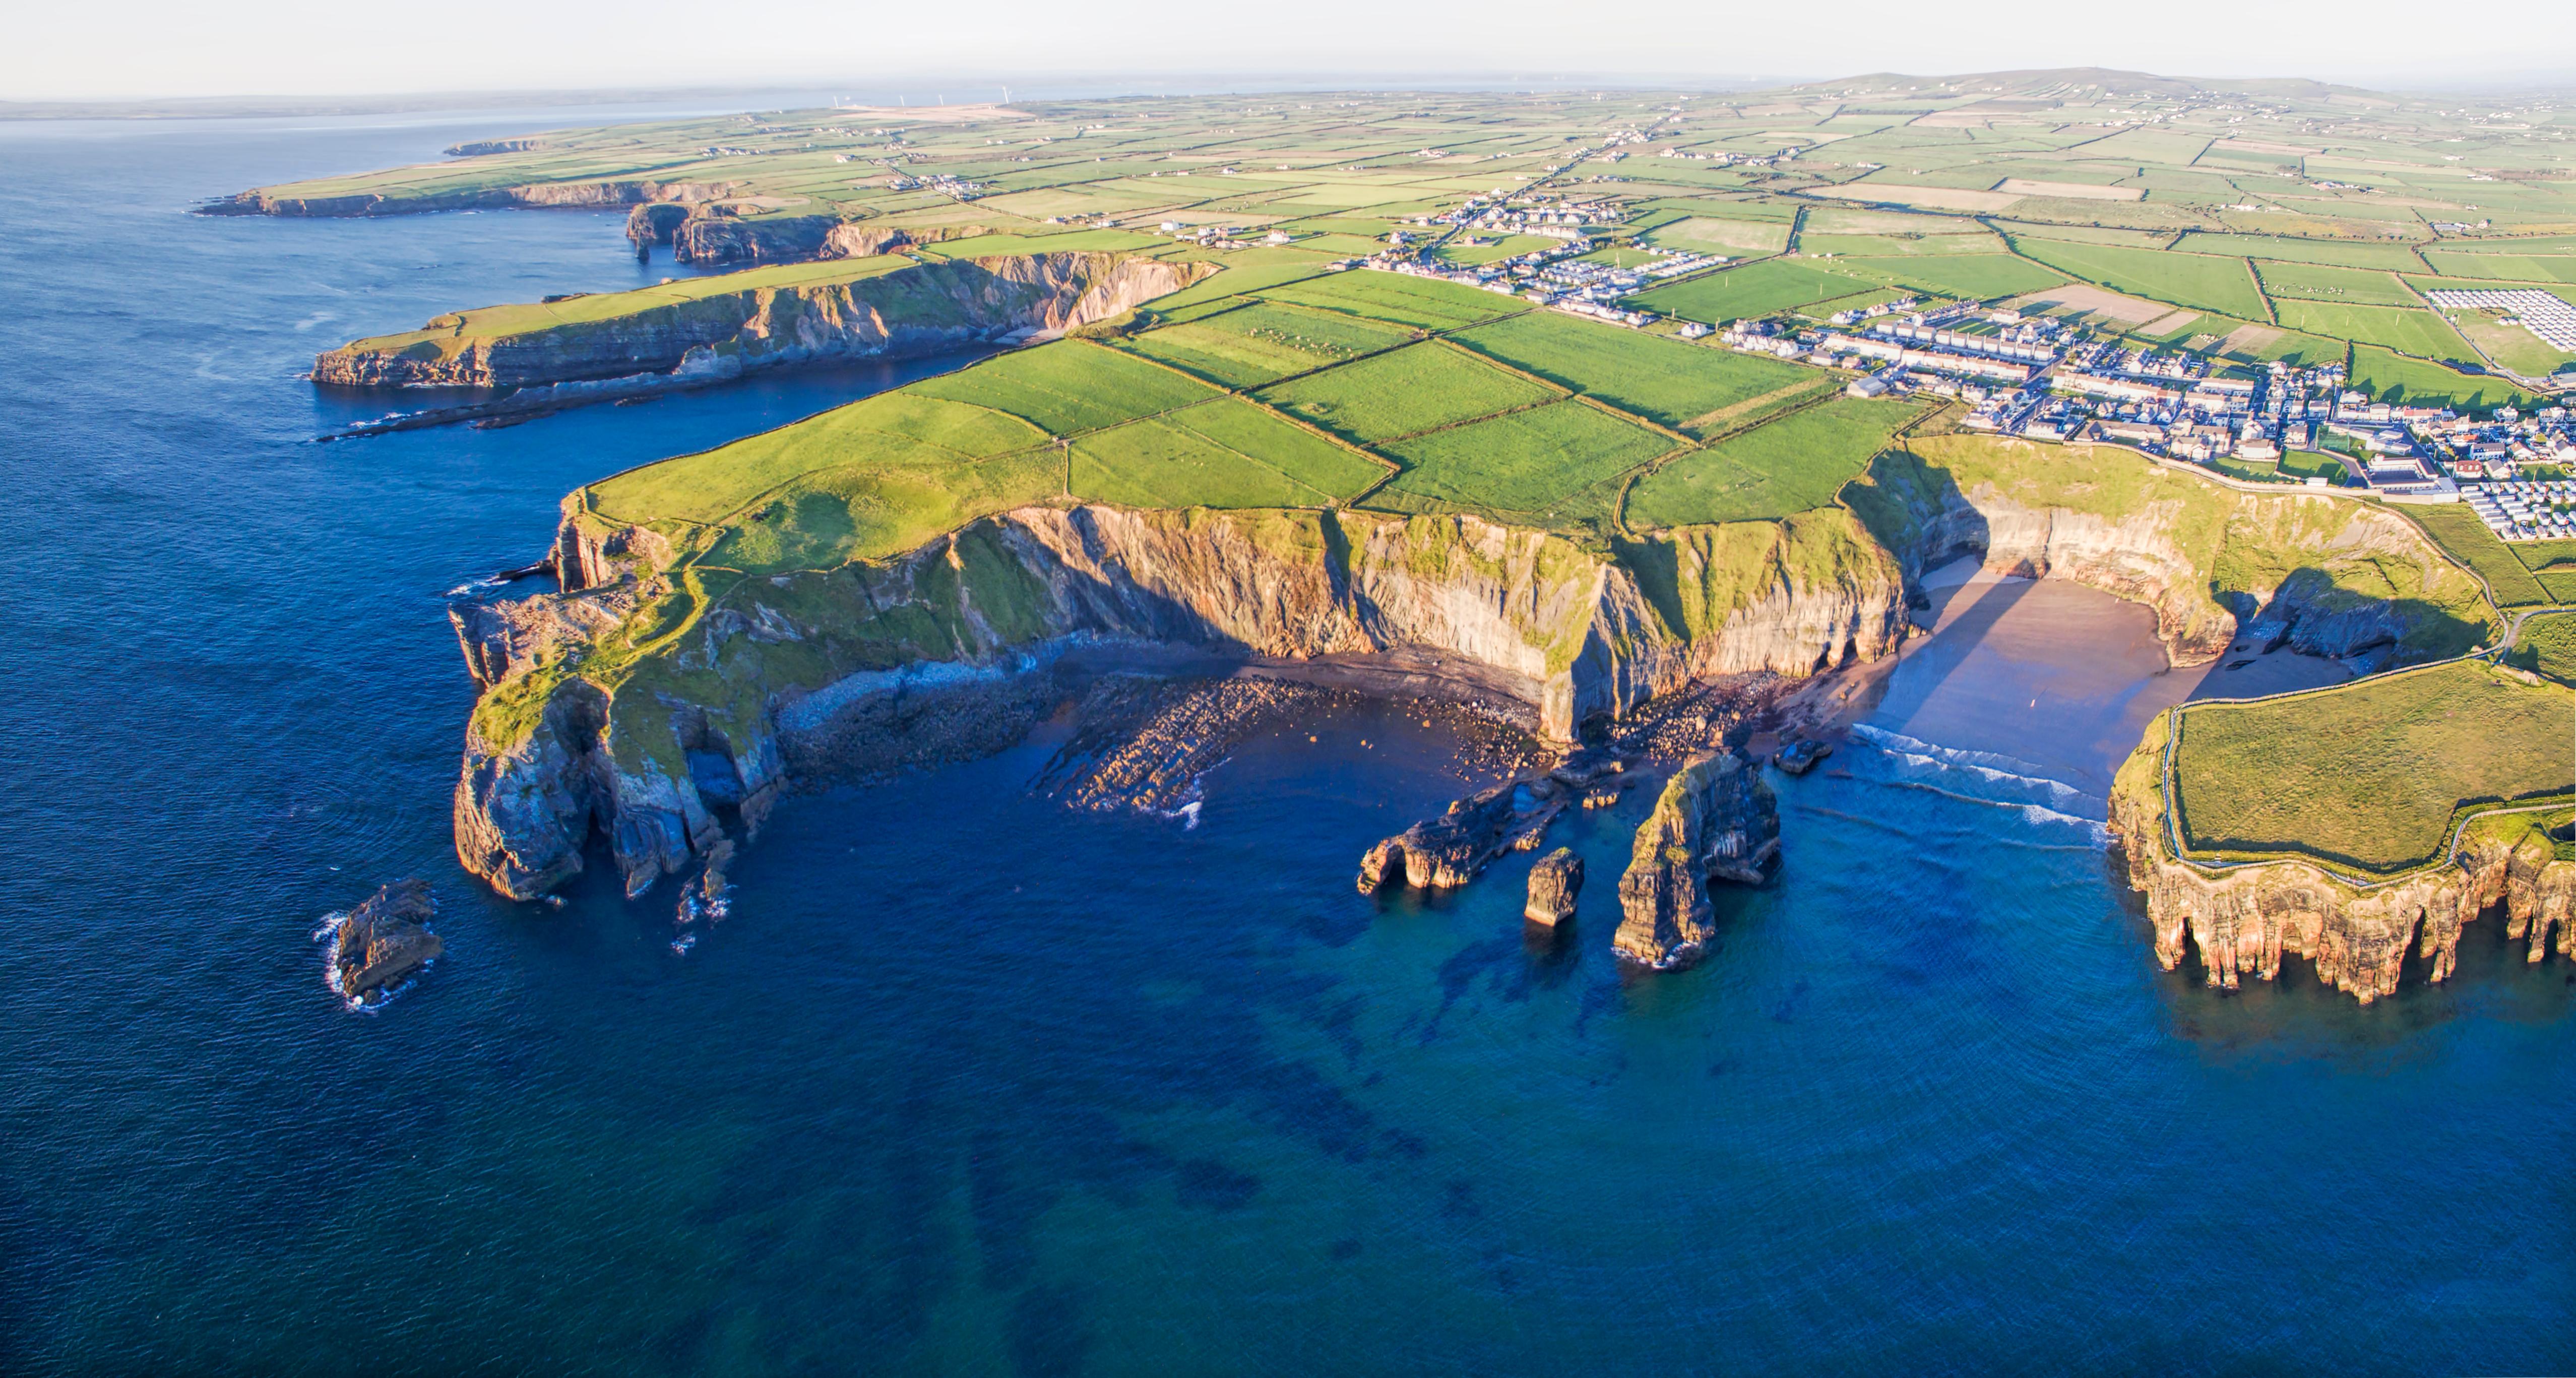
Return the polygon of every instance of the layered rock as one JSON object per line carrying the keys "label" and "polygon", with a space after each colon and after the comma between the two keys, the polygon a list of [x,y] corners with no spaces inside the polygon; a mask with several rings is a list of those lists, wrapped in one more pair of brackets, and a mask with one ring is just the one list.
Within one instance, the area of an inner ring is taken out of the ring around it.
{"label": "layered rock", "polygon": [[1452,889],[1464,886],[1506,850],[1532,850],[1539,846],[1550,823],[1566,802],[1550,781],[1506,782],[1452,803],[1441,816],[1413,825],[1404,832],[1376,843],[1362,858],[1358,881],[1361,892],[1373,894],[1397,880],[1415,889]]}
{"label": "layered rock", "polygon": [[2113,797],[2113,821],[2129,882],[2145,896],[2158,963],[2170,972],[2184,960],[2186,935],[2199,951],[2206,985],[2235,990],[2243,977],[2277,980],[2285,953],[2311,959],[2321,983],[2368,1003],[2397,992],[2410,945],[2426,963],[2424,979],[2439,983],[2455,973],[2461,928],[2500,903],[2507,909],[2509,939],[2530,938],[2527,960],[2537,963],[2553,950],[2576,957],[2569,916],[2576,911],[2576,863],[2557,861],[2545,836],[2473,837],[2463,842],[2458,858],[2380,883],[2348,879],[2307,861],[2291,860],[2210,871],[2175,859],[2164,826],[2160,788],[2164,736],[2160,721],[2123,769]]}
{"label": "layered rock", "polygon": [[590,182],[528,184],[389,196],[377,192],[313,197],[278,194],[259,188],[200,205],[199,214],[329,218],[366,217],[476,209],[537,208],[603,208],[661,201],[690,202],[725,197],[733,192],[729,184],[666,182],[649,179],[612,179]]}
{"label": "layered rock", "polygon": [[1619,885],[1623,917],[1613,945],[1623,957],[1660,970],[1686,966],[1700,957],[1714,936],[1707,883],[1711,878],[1761,884],[1777,858],[1779,829],[1775,800],[1753,761],[1738,749],[1694,760],[1668,781],[1654,809],[1637,831],[1630,864]]}
{"label": "layered rock", "polygon": [[[488,687],[457,793],[459,856],[508,894],[534,894],[574,874],[587,830],[608,834],[630,884],[648,884],[715,833],[708,796],[759,798],[792,769],[818,774],[887,769],[1000,749],[1047,708],[1049,666],[1071,649],[1147,643],[1292,659],[1413,653],[1485,690],[1535,705],[1542,733],[1563,742],[1586,716],[1620,717],[1686,682],[1690,646],[1663,628],[1627,566],[1565,538],[1457,516],[1398,517],[1312,511],[1137,511],[1101,506],[1022,508],[980,521],[905,558],[745,585],[661,652],[674,671],[729,695],[681,700],[584,678],[570,663],[604,599],[631,599],[641,619],[681,595],[656,571],[669,552],[649,530],[599,525],[572,501],[554,556],[566,592],[457,616],[469,660]],[[1818,618],[1814,644],[1774,643],[1780,659],[1802,669],[1830,658],[1833,618]],[[789,646],[803,668],[791,676],[773,669]]]}
{"label": "layered rock", "polygon": [[1573,917],[1584,878],[1584,863],[1570,848],[1561,847],[1534,863],[1529,879],[1524,917],[1530,922],[1553,927]]}
{"label": "layered rock", "polygon": [[1955,438],[1925,441],[1881,458],[1845,498],[1912,576],[1964,555],[1976,556],[1988,572],[2075,581],[2153,609],[2160,639],[2176,664],[2205,663],[2245,635],[2313,654],[2347,657],[2378,651],[2369,667],[2465,652],[2491,634],[2495,621],[2474,578],[2450,562],[2403,517],[2365,504],[2299,492],[2259,494],[2223,488],[2112,448],[2040,451],[2026,442]]}
{"label": "layered rock", "polygon": [[928,263],[843,283],[741,288],[675,303],[655,301],[613,318],[475,336],[470,313],[438,317],[416,334],[359,342],[317,356],[312,377],[318,382],[348,385],[422,385],[526,389],[655,374],[730,377],[749,369],[785,364],[936,353],[1024,331],[1057,331],[1117,316],[1154,297],[1176,291],[1212,271],[1205,265],[1076,252]]}
{"label": "layered rock", "polygon": [[383,887],[341,919],[332,935],[330,984],[343,998],[355,1003],[374,1004],[443,953],[443,941],[424,925],[435,917],[436,907],[425,880],[407,879]]}

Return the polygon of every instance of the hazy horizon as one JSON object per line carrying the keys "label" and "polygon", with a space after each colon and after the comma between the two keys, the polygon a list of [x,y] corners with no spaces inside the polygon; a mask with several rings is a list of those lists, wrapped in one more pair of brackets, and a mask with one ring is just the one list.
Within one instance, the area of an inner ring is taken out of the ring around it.
{"label": "hazy horizon", "polygon": [[2179,0],[2143,24],[2132,10],[1993,0],[1928,9],[1891,0],[1859,0],[1828,12],[1655,0],[1592,16],[1517,0],[1477,6],[1392,10],[1335,0],[1258,13],[1182,12],[1120,0],[1069,10],[1014,0],[957,12],[857,13],[813,0],[777,0],[752,24],[708,25],[700,8],[656,0],[607,7],[592,0],[469,0],[429,28],[410,15],[273,2],[210,10],[157,0],[132,0],[28,15],[0,55],[0,103],[120,103],[225,99],[287,101],[854,88],[992,101],[1008,85],[1301,84],[1544,86],[1566,84],[1744,89],[1888,71],[1931,76],[2034,68],[2103,67],[2209,79],[2300,78],[2398,91],[2576,88],[2576,29],[2550,0],[2495,0],[2458,25],[2429,23],[2391,3],[2345,6],[2321,24],[2313,11]]}

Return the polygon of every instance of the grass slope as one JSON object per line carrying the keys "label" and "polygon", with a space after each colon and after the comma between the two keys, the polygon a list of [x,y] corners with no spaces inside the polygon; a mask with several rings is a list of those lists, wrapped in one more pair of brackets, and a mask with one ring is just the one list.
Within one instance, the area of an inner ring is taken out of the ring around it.
{"label": "grass slope", "polygon": [[2511,801],[2576,785],[2568,741],[2576,695],[2560,684],[2528,685],[2477,661],[2355,681],[2331,691],[2241,704],[2206,704],[2186,709],[2174,762],[2183,842],[2196,853],[2263,855],[2297,851],[2382,872],[2435,860],[2454,813],[2466,801]]}

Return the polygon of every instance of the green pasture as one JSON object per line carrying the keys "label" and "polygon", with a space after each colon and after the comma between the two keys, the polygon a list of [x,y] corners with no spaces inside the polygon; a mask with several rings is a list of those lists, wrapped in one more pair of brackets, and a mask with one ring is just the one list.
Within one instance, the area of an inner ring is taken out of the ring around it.
{"label": "green pasture", "polygon": [[1403,469],[1370,503],[1402,510],[1460,510],[1553,523],[1602,521],[1610,517],[1606,483],[1672,449],[1674,442],[1651,429],[1581,401],[1567,400],[1381,446]]}
{"label": "green pasture", "polygon": [[1684,429],[1728,408],[1813,378],[1816,371],[1779,360],[1684,342],[1543,310],[1479,327],[1452,337],[1457,344],[1668,426]]}
{"label": "green pasture", "polygon": [[1915,404],[1887,400],[1837,397],[1672,461],[1638,481],[1629,495],[1625,513],[1631,526],[1661,528],[1780,517],[1825,506],[1889,444],[1894,432],[1918,415]]}
{"label": "green pasture", "polygon": [[1437,341],[1427,341],[1287,382],[1262,392],[1262,399],[1288,413],[1361,443],[1373,443],[1428,431],[1552,400],[1556,390],[1492,365],[1463,350]]}
{"label": "green pasture", "polygon": [[2017,252],[2080,279],[2134,296],[2255,320],[2267,319],[2264,303],[2244,259],[2112,246],[2025,239],[2015,242]]}
{"label": "green pasture", "polygon": [[2576,785],[2576,758],[2568,750],[2569,724],[2576,721],[2576,695],[2560,684],[2528,685],[2480,661],[2465,661],[2413,672],[2367,678],[2330,691],[2238,704],[2212,703],[2186,709],[2173,762],[2180,831],[2188,851],[2226,855],[2305,854],[2349,866],[2391,872],[2438,859],[2454,815],[2464,802],[2511,802]]}
{"label": "green pasture", "polygon": [[1262,300],[1236,309],[1181,324],[1161,327],[1119,342],[1121,346],[1231,388],[1250,388],[1400,345],[1415,337],[1410,330],[1346,315]]}

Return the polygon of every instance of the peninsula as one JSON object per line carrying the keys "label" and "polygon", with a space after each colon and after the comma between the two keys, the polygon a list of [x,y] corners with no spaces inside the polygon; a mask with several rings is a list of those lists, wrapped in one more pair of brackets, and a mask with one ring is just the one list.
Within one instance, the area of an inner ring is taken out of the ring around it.
{"label": "peninsula", "polygon": [[[481,690],[455,801],[459,856],[505,894],[535,896],[577,874],[598,834],[634,895],[753,831],[787,785],[997,750],[1096,675],[1213,664],[1293,680],[1329,667],[1490,706],[1556,756],[1584,741],[1673,782],[1623,880],[1623,953],[1678,966],[1705,941],[1703,885],[1774,866],[1776,823],[1742,737],[1796,683],[1895,651],[1924,572],[1964,553],[1995,570],[2080,582],[2147,605],[2178,664],[2254,642],[2340,658],[2365,677],[2339,692],[2191,709],[2159,724],[2121,778],[2115,821],[2169,966],[2189,934],[2213,983],[2273,972],[2288,949],[2364,1000],[2395,988],[2398,953],[2501,901],[2517,926],[2565,934],[2568,678],[2543,609],[2576,599],[2576,541],[2556,538],[2571,440],[2549,342],[2451,292],[2472,281],[2566,296],[2576,244],[2552,225],[2563,190],[2492,169],[2551,158],[2457,112],[2285,83],[2219,88],[2090,71],[1895,85],[1877,78],[1743,97],[1386,96],[1051,103],[932,126],[847,110],[514,139],[430,168],[243,193],[225,213],[377,215],[468,206],[625,206],[639,251],[771,265],[634,292],[464,312],[322,356],[317,380],[551,390],[986,342],[1023,347],[755,438],[600,479],[564,499],[546,594],[454,609]],[[1499,849],[1535,846],[1589,777],[1577,754],[1382,845],[1363,881],[1460,884]],[[2361,842],[2335,821],[2386,790],[2393,759],[2437,827]],[[2465,748],[2409,728],[2424,692],[2474,711]],[[2299,805],[2231,814],[2223,802],[2297,765]],[[2398,139],[2467,150],[2437,167],[2374,165]],[[2391,234],[2377,208],[2402,189],[2429,217]],[[2346,753],[2279,760],[2251,747],[2314,737]],[[2015,141],[1966,154],[1948,132],[1973,127]]]}

